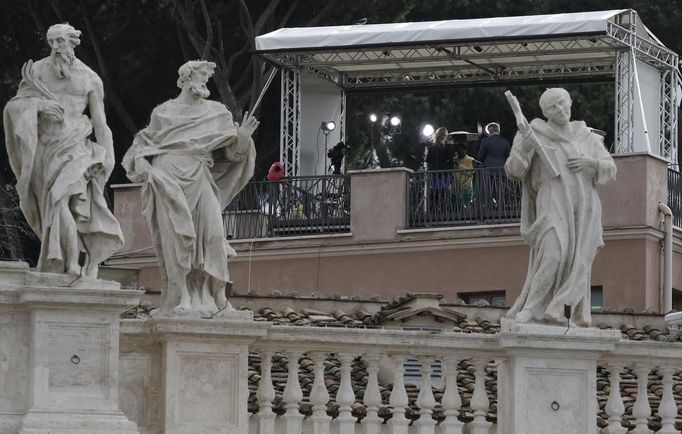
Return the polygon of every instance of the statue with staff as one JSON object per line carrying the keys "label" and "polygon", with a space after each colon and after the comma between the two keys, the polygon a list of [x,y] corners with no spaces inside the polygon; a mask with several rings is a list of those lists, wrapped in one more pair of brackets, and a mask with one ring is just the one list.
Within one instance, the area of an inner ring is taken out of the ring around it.
{"label": "statue with staff", "polygon": [[148,222],[156,248],[164,284],[160,309],[153,313],[157,315],[191,315],[198,316],[215,315],[218,311],[227,314],[233,311],[226,297],[226,286],[230,280],[228,270],[228,258],[236,255],[225,237],[222,212],[253,175],[256,152],[252,135],[260,123],[247,112],[241,124],[233,121],[232,115],[224,104],[207,99],[210,93],[206,85],[216,66],[213,62],[198,60],[187,62],[179,68],[177,85],[181,90],[179,96],[160,105],[153,110],[149,125],[137,134],[122,163],[130,180],[141,183],[142,211]]}
{"label": "statue with staff", "polygon": [[573,324],[580,326],[589,326],[591,319],[590,294],[590,279],[592,264],[596,254],[603,245],[602,235],[601,206],[596,186],[615,180],[616,166],[601,137],[586,126],[584,121],[570,121],[572,100],[565,89],[553,88],[545,91],[540,98],[539,105],[547,120],[535,119],[529,123],[523,114],[515,97],[507,90],[506,95],[515,114],[519,130],[514,140],[510,155],[505,165],[506,175],[523,183],[521,221],[521,235],[531,246],[527,276],[521,294],[507,314],[513,321],[523,323],[565,324],[567,310]]}

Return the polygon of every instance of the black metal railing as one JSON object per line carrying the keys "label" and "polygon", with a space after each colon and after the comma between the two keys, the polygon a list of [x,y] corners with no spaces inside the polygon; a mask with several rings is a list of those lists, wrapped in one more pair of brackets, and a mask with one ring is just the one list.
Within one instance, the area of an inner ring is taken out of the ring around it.
{"label": "black metal railing", "polygon": [[327,233],[350,232],[350,177],[346,175],[326,175],[324,176],[310,176],[292,177],[277,181],[250,182],[233,200],[223,212],[223,219],[226,236],[231,239],[257,238]]}
{"label": "black metal railing", "polygon": [[673,169],[668,169],[668,205],[671,209],[673,214],[673,223],[675,226],[682,227],[682,177],[680,176],[680,172]]}
{"label": "black metal railing", "polygon": [[417,172],[410,175],[408,190],[408,226],[412,228],[439,226],[512,223],[520,221],[521,201],[521,183],[507,179],[503,169],[480,169]]}

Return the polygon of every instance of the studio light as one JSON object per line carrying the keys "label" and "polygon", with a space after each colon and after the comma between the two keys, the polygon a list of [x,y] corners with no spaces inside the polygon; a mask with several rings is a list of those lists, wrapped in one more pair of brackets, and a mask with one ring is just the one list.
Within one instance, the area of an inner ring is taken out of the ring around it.
{"label": "studio light", "polygon": [[396,127],[400,125],[401,124],[401,120],[399,117],[395,116],[394,116],[390,118],[390,122],[391,126]]}
{"label": "studio light", "polygon": [[323,121],[320,128],[324,131],[327,132],[333,131],[334,130],[336,126],[335,122],[331,121]]}
{"label": "studio light", "polygon": [[430,137],[433,135],[434,131],[434,127],[430,124],[425,124],[422,129],[422,130],[421,134],[425,137]]}
{"label": "studio light", "polygon": [[376,114],[372,113],[373,114],[370,114],[369,118],[372,123],[376,122],[377,120],[378,119]]}

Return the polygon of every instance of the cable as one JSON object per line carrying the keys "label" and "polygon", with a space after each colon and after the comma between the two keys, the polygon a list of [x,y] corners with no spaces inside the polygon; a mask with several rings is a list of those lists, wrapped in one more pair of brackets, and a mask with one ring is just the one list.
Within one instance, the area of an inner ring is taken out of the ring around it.
{"label": "cable", "polygon": [[318,175],[317,171],[317,167],[319,162],[320,153],[319,152],[319,140],[321,132],[321,129],[318,128],[317,136],[316,141],[316,155],[315,164],[313,169],[315,175]]}
{"label": "cable", "polygon": [[207,317],[202,317],[202,319],[212,319],[221,312],[225,310],[229,304],[229,301],[226,300],[225,305],[217,311],[209,316]]}

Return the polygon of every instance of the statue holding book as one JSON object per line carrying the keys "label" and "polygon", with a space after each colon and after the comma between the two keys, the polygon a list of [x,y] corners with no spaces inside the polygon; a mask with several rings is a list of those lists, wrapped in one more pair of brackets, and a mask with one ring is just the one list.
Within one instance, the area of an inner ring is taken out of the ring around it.
{"label": "statue holding book", "polygon": [[615,163],[603,143],[602,137],[595,133],[582,121],[570,121],[572,98],[563,88],[551,88],[542,93],[539,104],[547,121],[535,119],[528,124],[512,94],[506,93],[514,110],[519,128],[505,169],[509,177],[523,182],[521,234],[531,247],[527,277],[521,294],[506,316],[514,321],[524,323],[531,322],[555,324],[566,324],[565,310],[569,309],[571,320],[577,326],[589,326],[591,320],[590,289],[591,268],[595,255],[603,245],[600,201],[597,192],[597,186],[614,180],[616,173]]}

